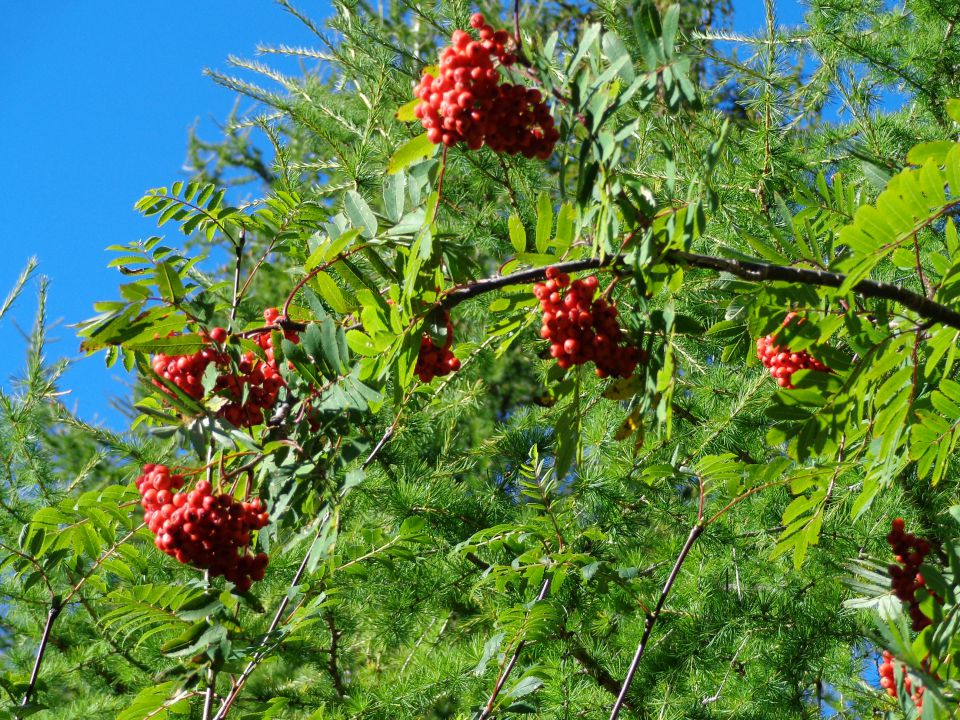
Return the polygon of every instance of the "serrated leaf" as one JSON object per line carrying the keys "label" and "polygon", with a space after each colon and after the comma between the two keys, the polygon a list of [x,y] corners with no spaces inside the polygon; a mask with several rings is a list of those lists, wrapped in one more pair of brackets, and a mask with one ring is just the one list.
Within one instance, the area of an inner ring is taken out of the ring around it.
{"label": "serrated leaf", "polygon": [[172,303],[177,303],[185,296],[186,292],[176,269],[172,263],[168,261],[164,261],[157,264],[155,274],[157,285],[162,297]]}
{"label": "serrated leaf", "polygon": [[537,222],[535,240],[535,246],[538,253],[545,253],[549,245],[553,228],[553,210],[550,198],[547,193],[543,192],[539,194],[537,204]]}

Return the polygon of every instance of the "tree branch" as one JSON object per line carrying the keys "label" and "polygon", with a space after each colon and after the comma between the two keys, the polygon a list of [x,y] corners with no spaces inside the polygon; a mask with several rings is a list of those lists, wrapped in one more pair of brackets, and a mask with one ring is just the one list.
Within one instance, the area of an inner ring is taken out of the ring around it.
{"label": "tree branch", "polygon": [[55,596],[52,600],[38,648],[32,673],[22,702],[20,707],[27,707],[35,689],[39,673],[47,646],[50,640],[50,636],[52,629],[54,623],[63,609],[63,603]]}
{"label": "tree branch", "polygon": [[336,627],[332,612],[328,611],[325,614],[325,619],[331,634],[331,641],[328,653],[328,671],[338,697],[343,699],[346,695],[346,691],[341,673],[338,666],[338,655],[339,641],[342,634]]}
{"label": "tree branch", "polygon": [[647,615],[644,631],[611,712],[609,720],[617,720],[623,707],[626,703],[626,696],[640,662],[647,646],[652,630],[657,621],[668,596],[683,564],[696,541],[703,532],[705,528],[698,517],[698,522],[693,526],[687,539],[661,592],[654,610]]}
{"label": "tree branch", "polygon": [[[613,695],[618,696],[620,685],[614,677],[582,646],[578,644],[574,644],[570,652],[572,657],[582,666],[587,674],[601,687]],[[635,712],[636,709],[629,700],[624,699],[623,706]]]}
{"label": "tree branch", "polygon": [[[846,275],[827,271],[799,268],[695,254],[675,250],[667,253],[667,262],[683,263],[700,268],[726,272],[752,282],[779,281],[818,286],[840,288],[847,279]],[[891,300],[928,319],[944,325],[960,329],[960,312],[897,285],[869,280],[864,280],[852,286],[852,292],[863,297]]]}
{"label": "tree branch", "polygon": [[[224,720],[232,704],[253,672],[266,656],[268,647],[271,637],[280,624],[283,615],[291,600],[292,594],[287,592],[281,601],[269,626],[254,655],[234,684],[213,720]],[[315,534],[303,557],[302,561],[290,583],[291,588],[296,587],[300,582],[306,570],[313,547],[322,535],[326,523],[330,515],[328,513],[321,521]]]}
{"label": "tree branch", "polygon": [[[491,716],[496,701],[515,665],[525,645],[525,640],[521,639],[517,645],[510,659],[499,675],[494,688],[486,704],[475,720],[486,720]],[[549,576],[544,582],[538,595],[535,602],[541,602],[546,596],[551,584]]]}
{"label": "tree branch", "polygon": [[[827,271],[770,264],[754,261],[733,259],[671,250],[666,253],[664,260],[672,265],[684,265],[719,272],[725,272],[751,282],[779,281],[806,285],[839,288],[847,279],[847,275]],[[859,296],[893,301],[925,318],[944,325],[960,329],[960,312],[897,285],[870,280],[862,280],[850,289]],[[480,280],[451,290],[441,301],[441,306],[447,309],[480,295],[514,285],[528,284],[545,279],[546,267],[523,270],[509,275]],[[593,258],[557,263],[551,266],[568,273],[624,264],[622,255],[603,259]]]}

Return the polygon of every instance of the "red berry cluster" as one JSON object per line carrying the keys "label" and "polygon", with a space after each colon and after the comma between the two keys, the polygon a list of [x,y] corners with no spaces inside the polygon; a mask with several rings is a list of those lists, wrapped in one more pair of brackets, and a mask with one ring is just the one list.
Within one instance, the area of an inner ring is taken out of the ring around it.
{"label": "red berry cluster", "polygon": [[[769,335],[757,341],[757,356],[780,386],[787,389],[794,389],[791,379],[794,372],[803,369],[808,369],[823,372],[829,372],[829,368],[803,350],[795,352],[784,346],[776,345],[776,335]],[[781,325],[785,326],[797,315],[791,311]]]}
{"label": "red berry cluster", "polygon": [[[884,651],[882,654],[883,661],[879,667],[880,686],[892,697],[897,697],[896,680],[895,674],[894,659],[892,655],[889,651]],[[901,664],[901,672],[905,691],[911,695],[912,699],[915,704],[918,711],[922,711],[923,701],[924,687],[918,683],[915,692],[911,680],[907,674],[907,670],[905,665]]]}
{"label": "red berry cluster", "polygon": [[494,151],[547,159],[560,136],[548,107],[538,90],[508,83],[502,83],[494,59],[504,66],[511,66],[517,58],[506,50],[510,35],[504,30],[495,30],[487,24],[482,13],[471,17],[471,26],[478,31],[480,40],[475,40],[464,30],[454,30],[451,46],[443,50],[440,57],[438,78],[425,72],[414,93],[421,101],[414,109],[432,143],[451,146],[464,141],[470,149],[480,149],[485,143]]}
{"label": "red berry cluster", "polygon": [[422,336],[420,349],[416,364],[415,371],[421,382],[428,383],[436,377],[443,377],[460,369],[461,363],[454,355],[450,349],[453,339],[453,329],[449,314],[445,314],[445,320],[447,333],[445,346],[437,347],[426,333]]}
{"label": "red berry cluster", "polygon": [[617,321],[617,309],[602,298],[593,299],[599,284],[595,275],[572,281],[569,276],[552,267],[546,270],[547,282],[534,285],[534,294],[539,300],[543,312],[541,337],[551,342],[550,354],[563,369],[589,362],[595,362],[597,377],[630,377],[641,358],[637,349],[626,344],[624,334]]}
{"label": "red berry cluster", "polygon": [[[161,353],[155,355],[151,363],[154,371],[157,375],[177,386],[185,394],[196,400],[202,399],[204,392],[201,381],[207,367],[211,362],[219,364],[227,362],[225,354],[213,347],[204,348],[193,355],[171,356]],[[217,327],[210,332],[209,336],[200,335],[204,341],[222,345],[226,340],[227,334],[225,329]],[[161,382],[154,380],[153,384],[171,394]]]}
{"label": "red berry cluster", "polygon": [[[174,384],[186,394],[196,400],[200,400],[204,394],[201,380],[208,366],[213,362],[219,372],[213,391],[229,400],[219,411],[219,415],[237,427],[253,427],[264,422],[265,413],[275,405],[280,388],[285,385],[275,363],[271,332],[262,333],[254,338],[264,350],[267,360],[260,360],[253,351],[244,352],[237,364],[236,373],[230,366],[230,357],[221,349],[228,337],[225,329],[218,327],[211,330],[209,335],[200,335],[206,343],[212,343],[217,347],[205,347],[193,355],[171,356],[160,353],[153,357],[152,366],[157,375]],[[279,312],[272,308],[264,312],[265,319],[272,325],[279,316]],[[300,339],[291,331],[286,331],[286,338],[297,343]],[[167,391],[162,383],[155,379],[154,384]]]}
{"label": "red berry cluster", "polygon": [[919,570],[920,566],[931,549],[930,541],[905,531],[905,524],[902,518],[897,518],[892,521],[891,531],[887,534],[887,540],[895,555],[896,563],[889,565],[888,569],[891,579],[891,586],[895,594],[900,600],[908,605],[913,630],[918,632],[931,624],[931,620],[921,611],[915,592],[926,584]]}
{"label": "red berry cluster", "polygon": [[240,503],[228,494],[213,495],[210,483],[201,480],[191,492],[179,492],[184,484],[183,476],[171,473],[167,466],[147,464],[135,483],[142,497],[146,523],[154,534],[156,547],[179,561],[209,571],[212,577],[223,576],[242,592],[248,590],[254,581],[262,580],[269,559],[265,553],[254,555],[248,552],[251,531],[261,529],[267,525],[269,516],[259,499]]}

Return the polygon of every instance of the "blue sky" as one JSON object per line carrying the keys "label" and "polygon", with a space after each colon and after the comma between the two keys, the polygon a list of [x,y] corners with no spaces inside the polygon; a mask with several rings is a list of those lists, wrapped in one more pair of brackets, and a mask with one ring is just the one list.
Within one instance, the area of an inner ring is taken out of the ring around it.
{"label": "blue sky", "polygon": [[[0,265],[0,297],[4,297],[30,256],[38,257],[41,272],[50,278],[49,317],[62,323],[54,332],[50,356],[80,357],[74,331],[64,326],[91,316],[94,301],[115,298],[119,275],[105,267],[110,258],[103,248],[152,235],[152,225],[131,209],[144,190],[181,179],[188,128],[196,122],[209,138],[217,137],[214,120],[228,116],[235,98],[201,73],[207,67],[227,70],[227,55],[253,57],[257,44],[312,44],[313,37],[300,22],[269,0],[176,0],[162,4],[86,0],[82,2],[6,2],[0,30],[0,85],[5,93],[0,115],[0,214],[5,220],[0,240],[4,260]],[[110,397],[127,395],[118,371],[104,369],[101,355],[76,362],[63,384],[82,417],[120,427],[120,416],[109,407]],[[0,386],[8,390],[10,377],[21,369],[24,344],[9,316],[0,322]],[[18,305],[15,320],[20,326],[30,327],[36,285]],[[324,18],[331,9],[327,1],[299,0],[299,6],[314,17]]]}
{"label": "blue sky", "polygon": [[[227,116],[235,97],[202,75],[203,68],[227,69],[227,55],[254,56],[257,44],[316,45],[308,29],[270,0],[176,0],[161,5],[87,0],[80,2],[8,3],[0,30],[0,85],[6,94],[0,116],[0,214],[5,220],[0,240],[4,261],[0,266],[0,297],[4,296],[29,257],[36,256],[49,282],[49,319],[60,323],[53,333],[49,356],[77,358],[63,384],[71,393],[67,401],[87,421],[103,421],[119,430],[124,423],[109,401],[127,395],[123,373],[103,367],[102,357],[80,358],[75,333],[66,326],[91,316],[94,301],[115,298],[119,275],[105,267],[110,258],[104,247],[150,236],[154,225],[136,215],[131,206],[144,190],[181,179],[188,128],[197,122],[205,137],[216,137],[215,120]],[[36,283],[11,315],[0,322],[0,387],[7,388],[22,366],[24,344],[19,331],[32,323]],[[763,4],[755,0],[735,1],[735,28],[746,33],[764,24]],[[778,0],[778,21],[792,25],[803,19],[801,2]],[[326,0],[299,0],[298,6],[313,18],[324,19],[331,10]]]}

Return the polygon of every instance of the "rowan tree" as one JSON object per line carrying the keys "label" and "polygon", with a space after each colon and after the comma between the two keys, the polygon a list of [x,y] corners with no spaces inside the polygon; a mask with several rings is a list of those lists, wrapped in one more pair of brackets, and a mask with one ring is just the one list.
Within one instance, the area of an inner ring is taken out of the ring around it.
{"label": "rowan tree", "polygon": [[[957,5],[940,1],[812,3],[803,27],[783,28],[768,1],[766,31],[746,38],[725,27],[730,6],[718,2],[490,3],[341,3],[325,27],[282,0],[281,5],[316,33],[316,48],[261,48],[304,61],[300,76],[238,59],[235,74],[211,73],[214,80],[258,103],[252,114],[231,117],[222,139],[190,138],[190,176],[147,192],[135,208],[167,233],[112,248],[120,286],[79,329],[83,349],[137,375],[129,432],[113,433],[83,424],[58,402],[60,366],[45,362],[42,302],[22,383],[0,394],[0,539],[5,717],[226,718],[660,718],[955,717],[958,706],[956,444],[960,435],[957,189],[960,177]],[[0,311],[0,319],[32,277],[31,265]]]}

